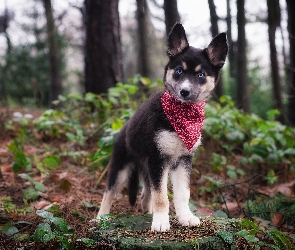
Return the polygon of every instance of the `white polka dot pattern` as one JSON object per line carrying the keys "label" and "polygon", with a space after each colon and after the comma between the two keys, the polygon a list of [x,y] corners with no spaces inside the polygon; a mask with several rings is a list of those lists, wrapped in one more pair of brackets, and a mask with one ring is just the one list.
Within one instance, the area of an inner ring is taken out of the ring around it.
{"label": "white polka dot pattern", "polygon": [[207,101],[203,101],[197,104],[193,103],[185,103],[179,100],[178,100],[167,91],[163,95],[161,99],[162,107],[170,123],[184,143],[189,151],[190,151],[201,136],[201,131],[203,126],[205,114],[204,107]]}

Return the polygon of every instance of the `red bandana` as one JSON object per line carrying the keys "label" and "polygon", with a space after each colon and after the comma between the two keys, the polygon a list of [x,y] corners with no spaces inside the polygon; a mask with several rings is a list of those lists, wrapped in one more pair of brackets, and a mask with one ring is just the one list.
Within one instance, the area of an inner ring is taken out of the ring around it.
{"label": "red bandana", "polygon": [[192,149],[195,144],[200,138],[205,116],[204,108],[206,101],[203,101],[197,104],[193,103],[185,103],[179,100],[174,97],[167,91],[166,91],[161,98],[162,107],[170,123],[184,143],[189,151]]}

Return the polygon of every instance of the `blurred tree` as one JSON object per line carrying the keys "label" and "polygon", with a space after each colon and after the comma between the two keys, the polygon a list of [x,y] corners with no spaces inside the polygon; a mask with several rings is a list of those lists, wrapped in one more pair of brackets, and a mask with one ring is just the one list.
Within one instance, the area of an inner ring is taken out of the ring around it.
{"label": "blurred tree", "polygon": [[50,83],[49,104],[51,105],[52,101],[57,100],[59,95],[61,95],[63,91],[62,83],[62,79],[60,63],[60,52],[59,48],[57,30],[55,26],[55,21],[54,21],[52,5],[51,0],[43,0],[44,7],[45,9],[46,20],[47,32],[47,36],[49,53],[50,69]]}
{"label": "blurred tree", "polygon": [[138,43],[139,50],[138,53],[138,73],[146,77],[151,77],[151,61],[150,54],[149,50],[151,41],[149,40],[151,39],[149,25],[150,27],[150,19],[149,10],[147,2],[147,0],[136,0],[137,6],[136,18],[137,18]]}
{"label": "blurred tree", "polygon": [[169,34],[172,28],[176,22],[180,22],[180,16],[178,11],[177,0],[164,0],[164,4],[163,8],[164,8],[165,17],[166,35],[168,35]]}
{"label": "blurred tree", "polygon": [[248,91],[248,79],[247,66],[246,45],[247,47],[246,40],[245,27],[246,23],[245,12],[245,0],[239,0],[236,2],[237,6],[237,22],[238,30],[237,53],[237,72],[236,76],[237,90],[237,105],[239,109],[243,109],[246,112],[250,112],[250,103]]}
{"label": "blurred tree", "polygon": [[[45,25],[46,23],[43,6],[42,7],[43,2],[38,0],[29,1],[25,9],[27,9],[23,18],[24,18],[25,22],[19,24],[26,37],[22,37],[19,33],[20,38],[16,45],[11,43],[9,51],[6,52],[1,59],[0,66],[0,77],[1,85],[5,83],[5,96],[12,100],[24,105],[30,105],[47,106],[49,102],[50,82],[50,73],[49,56]],[[62,76],[65,76],[65,71],[64,52],[66,47],[65,36],[58,36],[58,41],[60,52],[60,69],[62,72]]]}
{"label": "blurred tree", "polygon": [[226,0],[227,10],[227,15],[226,19],[227,27],[227,36],[229,47],[228,55],[229,69],[229,73],[230,77],[235,78],[236,76],[236,71],[235,66],[236,68],[235,57],[235,51],[236,43],[233,41],[232,36],[232,22],[231,9],[231,5],[230,7],[231,2],[230,0]]}
{"label": "blurred tree", "polygon": [[[7,0],[5,0],[5,8],[4,12],[0,17],[0,33],[4,33],[6,39],[7,47],[6,51],[7,59],[11,58],[10,57],[11,49],[11,41],[8,33],[7,30],[9,26],[9,23],[12,18],[12,14],[10,13],[9,12],[7,6]],[[7,100],[6,85],[5,81],[7,73],[7,69],[9,68],[11,64],[9,60],[6,60],[7,61],[3,62],[4,65],[0,68],[2,68],[0,76],[0,100],[3,101],[4,104],[6,104]]]}
{"label": "blurred tree", "polygon": [[[210,13],[211,28],[210,28],[212,36],[213,37],[214,37],[219,34],[218,22],[219,18],[216,11],[216,7],[214,3],[214,0],[208,0],[208,2]],[[220,75],[220,77],[217,83],[214,91],[217,97],[218,98],[222,96],[223,94],[223,86],[222,75]]]}
{"label": "blurred tree", "polygon": [[291,125],[295,126],[295,17],[294,12],[295,14],[295,1],[293,0],[286,0],[287,5],[288,17],[288,29],[290,48],[290,64],[288,68],[289,72],[288,91],[288,119],[291,124]]}
{"label": "blurred tree", "polygon": [[284,120],[284,114],[281,90],[281,85],[279,71],[279,65],[277,55],[276,44],[275,39],[276,41],[276,33],[277,27],[280,27],[280,23],[281,17],[279,0],[267,0],[268,12],[268,32],[270,52],[271,69],[272,83],[272,87],[274,102],[274,108],[280,110],[281,114],[278,118],[282,123]]}
{"label": "blurred tree", "polygon": [[85,10],[84,15],[84,19],[86,31],[85,46],[85,67],[84,71],[85,77],[85,91],[95,93],[104,93],[111,87],[115,86],[116,83],[122,81],[123,75],[120,30],[120,23],[118,5],[119,0],[110,0],[106,1],[102,0],[85,0],[84,3]]}

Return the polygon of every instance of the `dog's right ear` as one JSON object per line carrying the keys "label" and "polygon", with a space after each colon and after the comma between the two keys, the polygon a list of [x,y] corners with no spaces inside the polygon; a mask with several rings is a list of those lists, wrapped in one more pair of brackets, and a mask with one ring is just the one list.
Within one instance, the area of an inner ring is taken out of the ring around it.
{"label": "dog's right ear", "polygon": [[185,31],[181,23],[176,23],[173,27],[169,35],[168,36],[168,48],[167,53],[169,57],[172,57],[177,55],[184,51],[189,45],[188,41],[186,37]]}

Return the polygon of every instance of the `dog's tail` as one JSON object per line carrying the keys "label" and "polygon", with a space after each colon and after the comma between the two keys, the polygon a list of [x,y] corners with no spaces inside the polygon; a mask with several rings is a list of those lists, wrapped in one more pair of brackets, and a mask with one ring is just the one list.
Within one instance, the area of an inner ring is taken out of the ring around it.
{"label": "dog's tail", "polygon": [[130,174],[129,173],[128,188],[129,202],[133,208],[134,207],[135,207],[137,195],[139,187],[139,175],[138,170],[135,166],[133,169],[132,167]]}

